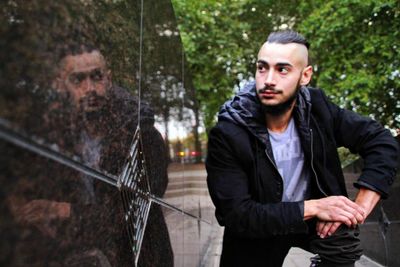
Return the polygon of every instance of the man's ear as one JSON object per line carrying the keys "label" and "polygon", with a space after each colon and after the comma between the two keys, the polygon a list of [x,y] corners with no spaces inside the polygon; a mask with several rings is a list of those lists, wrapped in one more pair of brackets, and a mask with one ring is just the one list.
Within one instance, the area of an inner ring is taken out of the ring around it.
{"label": "man's ear", "polygon": [[300,82],[300,85],[308,85],[310,82],[312,77],[313,71],[313,67],[310,65],[303,69]]}

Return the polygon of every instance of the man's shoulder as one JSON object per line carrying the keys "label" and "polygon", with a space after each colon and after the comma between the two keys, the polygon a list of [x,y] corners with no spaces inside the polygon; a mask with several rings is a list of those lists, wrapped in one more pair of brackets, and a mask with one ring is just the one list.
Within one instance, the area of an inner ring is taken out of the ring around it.
{"label": "man's shoulder", "polygon": [[224,157],[229,155],[231,156],[235,155],[238,159],[246,161],[252,158],[253,141],[255,140],[247,129],[243,127],[230,121],[220,120],[211,130],[208,137],[209,155],[214,155],[214,153],[217,153],[218,157]]}
{"label": "man's shoulder", "polygon": [[312,101],[319,101],[324,100],[324,102],[327,98],[326,94],[324,93],[323,89],[315,87],[307,87],[310,94],[311,100]]}
{"label": "man's shoulder", "polygon": [[[139,99],[135,96],[127,89],[123,87],[116,85],[112,85],[110,92],[111,96],[117,107],[122,109],[124,107],[128,108],[128,111],[135,113],[131,116],[137,116],[137,110]],[[147,101],[140,100],[140,111],[141,123],[148,123],[152,126],[154,123],[154,111],[150,105]]]}
{"label": "man's shoulder", "polygon": [[233,138],[236,138],[244,136],[248,136],[249,134],[248,130],[246,130],[243,126],[239,125],[238,124],[228,120],[219,120],[217,124],[211,129],[210,134],[211,135],[217,134],[221,134],[221,135]]}
{"label": "man's shoulder", "polygon": [[327,112],[327,109],[333,104],[329,99],[325,93],[323,89],[314,87],[307,87],[310,96],[310,100],[312,107],[313,112],[316,112],[317,110],[321,112]]}
{"label": "man's shoulder", "polygon": [[113,96],[114,97],[118,99],[124,99],[137,102],[137,98],[133,96],[133,94],[127,89],[123,87],[121,87],[117,85],[113,84],[114,85],[110,88],[110,92]]}

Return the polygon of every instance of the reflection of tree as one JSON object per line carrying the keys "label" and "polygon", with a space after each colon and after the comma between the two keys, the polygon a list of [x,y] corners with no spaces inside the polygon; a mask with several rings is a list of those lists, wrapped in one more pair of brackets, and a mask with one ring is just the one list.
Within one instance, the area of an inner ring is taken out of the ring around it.
{"label": "reflection of tree", "polygon": [[152,98],[149,102],[153,103],[155,113],[161,116],[164,125],[165,131],[164,135],[167,149],[169,146],[169,140],[168,123],[171,118],[178,118],[180,113],[182,109],[182,98],[181,100],[182,89],[177,80],[175,76],[169,76],[165,77],[157,73],[152,82],[146,81],[150,84],[148,86],[144,91],[144,98]]}
{"label": "reflection of tree", "polygon": [[191,95],[187,94],[188,90],[182,87],[182,83],[173,76],[164,77],[157,75],[156,80],[152,82],[144,93],[146,97],[151,97],[151,102],[154,105],[155,113],[161,116],[165,131],[164,133],[166,145],[169,148],[169,138],[168,125],[171,120],[178,121],[187,129],[192,129],[193,133],[198,135],[199,117],[199,112],[195,101]]}
{"label": "reflection of tree", "polygon": [[[196,137],[196,144],[200,144],[198,137],[198,128],[200,123],[199,110],[195,95],[195,90],[190,75],[185,68],[185,59],[180,37],[171,3],[168,1],[146,1],[145,14],[153,14],[150,10],[163,10],[157,17],[158,24],[154,24],[151,16],[145,17],[144,40],[144,58],[152,58],[156,60],[144,60],[144,72],[142,77],[144,86],[143,94],[145,99],[153,105],[156,114],[162,117],[165,127],[166,146],[169,147],[169,136],[167,124],[172,120],[184,122],[188,122],[187,128],[192,129]],[[185,109],[193,110],[193,114],[185,112]],[[200,150],[200,145],[196,145],[198,150]],[[191,123],[194,119],[195,123]]]}

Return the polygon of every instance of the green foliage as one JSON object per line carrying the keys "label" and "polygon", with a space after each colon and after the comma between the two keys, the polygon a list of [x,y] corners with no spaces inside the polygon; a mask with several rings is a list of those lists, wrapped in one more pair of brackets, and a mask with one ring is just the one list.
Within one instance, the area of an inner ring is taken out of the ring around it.
{"label": "green foliage", "polygon": [[212,125],[220,105],[232,95],[232,88],[237,85],[241,78],[250,76],[248,65],[249,58],[245,57],[251,54],[254,59],[255,50],[249,51],[250,41],[247,36],[250,28],[250,24],[245,22],[238,21],[238,17],[244,12],[243,8],[246,1],[184,1],[172,0],[174,5],[182,38],[194,85],[197,91],[197,97],[203,112],[206,127]]}
{"label": "green foliage", "polygon": [[359,156],[351,153],[349,150],[343,147],[339,148],[338,147],[338,152],[342,167],[345,167],[353,162],[358,159],[359,159]]}
{"label": "green foliage", "polygon": [[240,0],[232,1],[224,0],[218,1],[172,0],[175,10],[190,69],[193,76],[198,98],[201,104],[207,129],[213,125],[219,106],[231,96],[243,79],[247,79],[253,75],[256,55],[269,32],[280,29],[295,29],[305,35],[311,42],[311,54],[315,68],[313,85],[324,89],[334,102],[342,106],[375,118],[383,124],[393,128],[400,128],[400,60],[399,56],[400,30],[400,2],[396,0],[384,1],[362,0],[316,0],[312,1],[288,0],[273,1],[269,0]]}
{"label": "green foliage", "polygon": [[315,73],[314,83],[325,90],[332,97],[333,101],[344,107],[375,118],[389,127],[400,127],[400,79],[400,61],[398,56],[400,36],[400,6],[398,1],[346,0],[348,1],[315,1],[320,3],[313,11],[309,4],[303,1],[300,10],[310,10],[309,15],[296,27],[311,40],[314,60],[318,68]]}

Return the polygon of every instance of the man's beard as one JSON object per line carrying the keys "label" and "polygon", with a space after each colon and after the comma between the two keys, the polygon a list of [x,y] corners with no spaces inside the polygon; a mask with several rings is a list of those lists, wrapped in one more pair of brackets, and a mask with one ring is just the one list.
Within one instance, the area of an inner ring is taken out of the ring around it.
{"label": "man's beard", "polygon": [[[288,111],[296,100],[301,87],[300,84],[300,80],[299,80],[296,86],[296,90],[289,97],[285,102],[274,105],[267,105],[261,102],[261,109],[264,114],[268,114],[274,116],[278,116],[283,114]],[[266,90],[275,91],[279,93],[283,91],[278,89],[266,86],[260,89],[256,89],[258,94]]]}
{"label": "man's beard", "polygon": [[107,102],[106,96],[97,94],[96,91],[91,91],[80,99],[79,102],[79,108],[81,112],[90,113],[97,113],[102,110],[106,106]]}
{"label": "man's beard", "polygon": [[92,92],[87,95],[81,98],[77,110],[76,124],[78,127],[78,131],[85,129],[88,130],[88,129],[99,134],[106,130],[108,125],[106,124],[111,123],[109,114],[108,109],[108,100],[106,96],[98,95],[94,92]]}

